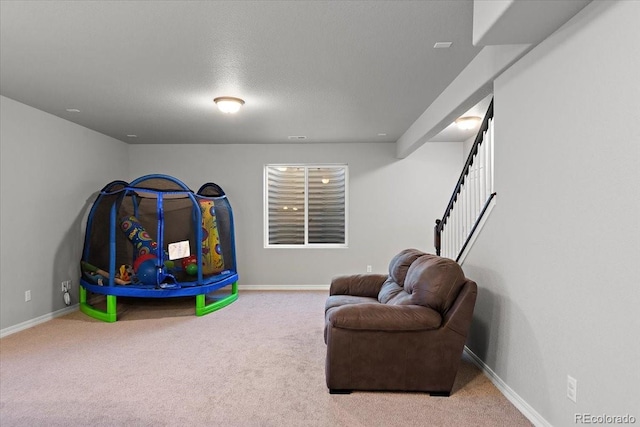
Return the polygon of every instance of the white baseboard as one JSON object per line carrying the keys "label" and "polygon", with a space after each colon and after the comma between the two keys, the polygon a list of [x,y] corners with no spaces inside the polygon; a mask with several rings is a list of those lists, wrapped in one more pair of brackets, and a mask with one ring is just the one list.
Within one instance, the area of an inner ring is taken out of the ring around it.
{"label": "white baseboard", "polygon": [[471,359],[474,364],[481,370],[507,399],[530,421],[537,427],[552,427],[552,425],[547,421],[532,407],[512,389],[489,367],[476,355],[467,347],[465,346],[464,351]]}
{"label": "white baseboard", "polygon": [[51,313],[46,314],[38,317],[0,330],[0,338],[7,336],[32,327],[45,322],[78,310],[79,308],[79,304],[75,304],[56,311]]}
{"label": "white baseboard", "polygon": [[325,291],[329,292],[330,284],[314,285],[254,285],[246,284],[244,285],[239,285],[238,287],[239,291],[245,290],[248,291],[258,291],[256,290],[265,291]]}

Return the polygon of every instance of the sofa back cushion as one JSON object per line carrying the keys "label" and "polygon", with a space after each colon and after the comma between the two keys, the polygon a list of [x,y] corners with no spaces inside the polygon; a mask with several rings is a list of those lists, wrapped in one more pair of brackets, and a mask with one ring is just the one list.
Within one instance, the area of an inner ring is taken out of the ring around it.
{"label": "sofa back cushion", "polygon": [[414,261],[407,271],[404,283],[404,291],[410,296],[411,304],[422,305],[433,309],[443,314],[452,306],[466,280],[465,276],[460,266],[453,260],[429,254],[425,254]]}
{"label": "sofa back cushion", "polygon": [[426,254],[416,249],[405,249],[395,256],[391,261],[389,265],[389,276],[383,285],[378,295],[378,302],[385,304],[411,304],[409,296],[404,289],[405,278],[409,268],[414,261]]}
{"label": "sofa back cushion", "polygon": [[383,304],[398,304],[402,300],[406,300],[409,296],[404,289],[401,285],[400,287],[390,276],[384,283],[381,288],[378,295],[378,301]]}
{"label": "sofa back cushion", "polygon": [[389,277],[400,286],[403,287],[405,283],[405,279],[409,268],[415,260],[426,254],[416,249],[405,249],[395,256],[391,261],[389,265]]}

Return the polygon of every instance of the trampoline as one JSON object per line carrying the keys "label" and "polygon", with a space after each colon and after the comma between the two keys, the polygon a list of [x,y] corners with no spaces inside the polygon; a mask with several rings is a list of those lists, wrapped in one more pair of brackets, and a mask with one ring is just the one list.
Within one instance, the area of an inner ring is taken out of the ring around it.
{"label": "trampoline", "polygon": [[[182,182],[170,175],[145,175],[131,182],[113,181],[102,189],[92,206],[87,219],[85,240],[81,262],[80,295],[80,310],[89,316],[107,322],[115,322],[117,318],[117,297],[163,298],[195,296],[195,314],[201,316],[227,306],[238,298],[233,215],[229,201],[221,187],[213,183],[206,183],[195,193]],[[100,309],[89,302],[91,293],[106,296],[106,309]],[[206,296],[225,287],[230,287],[230,291],[223,297]]]}

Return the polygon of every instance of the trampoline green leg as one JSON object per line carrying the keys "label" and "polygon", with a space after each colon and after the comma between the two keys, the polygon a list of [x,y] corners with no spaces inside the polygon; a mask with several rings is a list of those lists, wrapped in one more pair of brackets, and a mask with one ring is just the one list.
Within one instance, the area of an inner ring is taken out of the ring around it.
{"label": "trampoline green leg", "polygon": [[197,316],[202,316],[208,314],[212,312],[220,309],[228,305],[237,300],[238,296],[238,287],[237,282],[233,282],[232,287],[231,294],[221,299],[206,305],[206,295],[202,294],[196,295],[196,309],[195,311]]}
{"label": "trampoline green leg", "polygon": [[90,305],[87,301],[87,293],[86,289],[82,286],[80,286],[80,310],[87,315],[96,319],[101,320],[105,322],[116,322],[117,318],[116,313],[116,295],[106,295],[107,308],[106,311],[99,310]]}

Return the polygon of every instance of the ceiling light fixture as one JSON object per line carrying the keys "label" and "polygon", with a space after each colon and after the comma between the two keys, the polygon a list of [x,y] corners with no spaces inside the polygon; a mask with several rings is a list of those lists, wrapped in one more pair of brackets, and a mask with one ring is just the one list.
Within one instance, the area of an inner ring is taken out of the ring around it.
{"label": "ceiling light fixture", "polygon": [[213,100],[216,104],[221,112],[229,114],[237,113],[240,109],[242,105],[244,105],[245,101],[239,98],[231,97],[223,96],[225,97],[218,97]]}
{"label": "ceiling light fixture", "polygon": [[466,117],[461,117],[455,120],[455,122],[459,129],[464,130],[468,130],[476,128],[481,123],[482,119],[477,116],[464,116]]}

